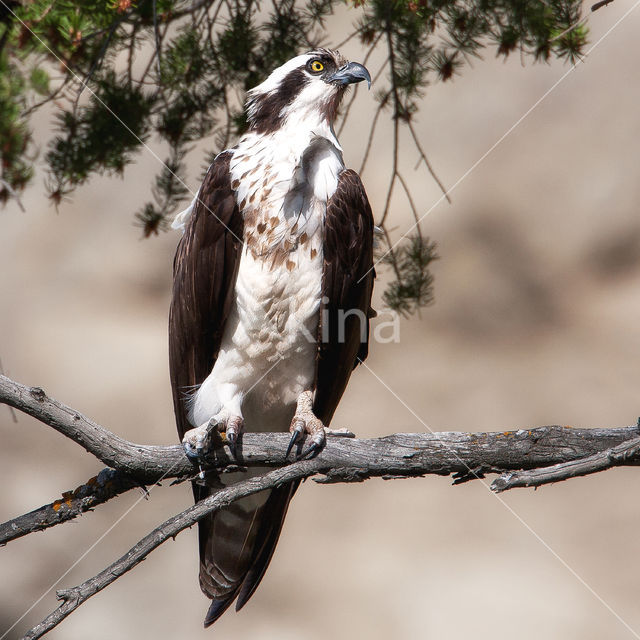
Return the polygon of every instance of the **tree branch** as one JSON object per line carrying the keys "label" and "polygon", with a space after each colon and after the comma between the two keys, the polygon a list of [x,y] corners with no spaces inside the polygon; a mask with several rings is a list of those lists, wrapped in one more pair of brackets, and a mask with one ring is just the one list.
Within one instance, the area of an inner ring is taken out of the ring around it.
{"label": "tree branch", "polygon": [[[573,429],[568,427],[550,426],[524,430],[480,433],[448,432],[410,434],[400,433],[376,439],[351,439],[330,437],[326,446],[315,459],[324,482],[343,482],[362,481],[371,477],[414,477],[430,474],[453,475],[456,483],[480,477],[487,473],[511,472],[494,482],[494,490],[504,490],[513,486],[532,486],[602,470],[611,466],[640,464],[638,447],[626,450],[626,443],[638,439],[638,426],[603,429]],[[0,545],[29,533],[60,524],[128,490],[165,479],[192,477],[198,469],[179,446],[156,446],[131,443],[110,432],[73,409],[47,396],[41,388],[24,386],[0,374],[0,402],[25,412],[67,436],[110,467],[73,491],[63,493],[61,499],[0,525]],[[289,433],[249,433],[241,436],[237,446],[236,457],[232,456],[224,436],[217,434],[206,466],[222,473],[248,467],[281,467],[290,463],[285,457]],[[564,464],[572,470],[565,472],[538,468]],[[538,469],[535,474],[523,475],[522,470]],[[598,456],[595,464],[586,459],[590,456]],[[608,465],[602,463],[602,455],[611,461]]]}
{"label": "tree branch", "polygon": [[108,466],[133,476],[140,484],[150,484],[166,476],[169,469],[176,471],[168,478],[193,473],[193,467],[180,446],[168,447],[156,447],[131,443],[112,433],[75,410],[47,396],[41,388],[25,386],[11,380],[5,376],[0,375],[0,403],[6,404],[27,414],[52,427],[81,446]]}
{"label": "tree branch", "polygon": [[[24,637],[39,638],[58,624],[86,600],[134,567],[163,542],[209,514],[242,497],[295,480],[321,474],[316,480],[323,483],[362,481],[372,477],[393,478],[422,476],[427,474],[454,475],[454,484],[481,477],[488,473],[504,473],[491,486],[497,492],[520,486],[534,486],[600,471],[616,466],[640,464],[640,428],[639,424],[631,427],[587,429],[554,426],[486,433],[448,432],[411,434],[403,433],[372,439],[330,437],[324,449],[314,459],[290,463],[285,456],[289,433],[247,433],[239,438],[235,458],[231,453],[224,436],[216,433],[204,467],[222,473],[254,466],[276,467],[269,472],[223,489],[168,520],[142,539],[126,554],[98,575],[73,588],[57,592],[62,604]],[[132,488],[169,478],[190,478],[198,470],[180,446],[152,446],[131,443],[107,430],[71,408],[47,396],[41,388],[24,386],[0,374],[0,402],[27,413],[73,440],[110,467],[73,491],[63,493],[62,498],[0,526],[0,544],[68,520]]]}
{"label": "tree branch", "polygon": [[[639,429],[636,425],[627,427],[594,429],[574,429],[569,427],[553,426],[497,432],[471,433],[465,432],[401,433],[373,439],[329,438],[326,446],[316,459],[322,462],[321,470],[331,479],[352,476],[380,477],[388,475],[418,476],[428,474],[446,475],[467,472],[478,468],[497,472],[518,469],[533,469],[575,460],[609,449],[638,436]],[[191,475],[197,470],[180,445],[158,446],[131,443],[105,429],[73,409],[51,398],[40,387],[27,387],[0,375],[0,401],[33,416],[79,444],[105,464],[129,476],[139,484],[149,484],[167,478],[179,478]],[[284,456],[289,439],[288,433],[246,433],[239,439],[235,459],[231,454],[224,435],[215,433],[213,448],[207,460],[208,467],[221,471],[256,466],[278,467],[288,463]],[[640,456],[634,455],[625,460],[625,464],[640,464]]]}
{"label": "tree branch", "polygon": [[415,169],[419,168],[420,162],[424,162],[427,169],[430,174],[441,190],[448,203],[451,205],[452,201],[448,191],[436,173],[433,167],[427,157],[420,143],[410,119],[408,119],[407,124],[416,147],[419,153],[419,159]]}
{"label": "tree branch", "polygon": [[27,211],[26,210],[21,200],[20,196],[7,181],[0,177],[0,187],[6,190],[9,195],[14,198],[20,209],[23,213]]}
{"label": "tree branch", "polygon": [[106,587],[146,558],[146,556],[163,543],[211,513],[243,497],[268,489],[276,487],[284,483],[308,477],[317,473],[322,466],[321,462],[315,459],[307,461],[300,461],[272,471],[260,477],[255,477],[223,489],[167,520],[142,539],[124,555],[98,574],[79,585],[70,589],[56,591],[57,599],[64,601],[59,607],[25,635],[22,640],[34,640],[41,637],[57,625],[89,598]]}
{"label": "tree branch", "polygon": [[75,518],[79,515],[135,487],[142,487],[134,479],[113,469],[107,468],[72,491],[63,492],[61,498],[21,516],[15,518],[0,525],[0,546],[35,531],[40,531]]}
{"label": "tree branch", "polygon": [[[154,550],[166,541],[211,513],[218,510],[243,497],[290,482],[326,472],[325,465],[320,458],[306,461],[300,461],[271,471],[262,476],[252,478],[223,489],[167,520],[142,539],[125,554],[100,573],[75,587],[57,591],[57,598],[63,601],[59,607],[26,634],[23,640],[34,640],[41,637],[56,626],[89,598],[99,592],[142,561]],[[591,462],[587,465],[580,461],[572,465],[574,469],[581,469],[579,475],[605,469],[616,464],[627,464],[640,451],[640,436],[607,451],[590,457]],[[346,477],[341,475],[339,481],[360,480],[367,476],[365,469],[364,474]],[[547,478],[544,482],[562,479],[578,474],[565,474],[555,473],[552,480]],[[492,486],[497,492],[511,487],[506,486],[496,487],[501,478]],[[557,469],[570,466],[566,464],[553,467]],[[523,477],[537,472],[521,473]],[[469,471],[479,477],[479,471]],[[531,486],[517,483],[511,486]],[[596,464],[596,459],[601,459],[601,464]],[[335,482],[335,477],[329,476]],[[504,433],[505,438],[510,434]]]}
{"label": "tree branch", "polygon": [[558,464],[543,468],[526,471],[505,473],[493,481],[491,487],[495,492],[499,492],[518,487],[535,487],[554,482],[562,481],[567,479],[586,475],[628,464],[629,459],[636,459],[640,448],[640,436],[616,446],[587,457]]}

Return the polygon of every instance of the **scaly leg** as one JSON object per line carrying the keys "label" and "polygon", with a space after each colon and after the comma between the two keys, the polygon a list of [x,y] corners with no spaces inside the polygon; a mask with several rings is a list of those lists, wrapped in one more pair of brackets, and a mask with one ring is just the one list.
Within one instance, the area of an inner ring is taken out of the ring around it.
{"label": "scaly leg", "polygon": [[307,449],[301,453],[298,459],[303,459],[314,456],[324,445],[326,440],[325,428],[322,422],[317,418],[313,412],[313,393],[309,390],[301,393],[298,398],[297,402],[296,411],[291,423],[290,430],[292,434],[286,454],[287,458],[295,444],[304,432],[310,436],[311,443]]}

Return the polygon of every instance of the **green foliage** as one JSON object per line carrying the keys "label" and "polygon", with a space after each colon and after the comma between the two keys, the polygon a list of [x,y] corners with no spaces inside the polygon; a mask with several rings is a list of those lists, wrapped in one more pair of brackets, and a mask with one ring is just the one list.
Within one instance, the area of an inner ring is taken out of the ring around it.
{"label": "green foliage", "polygon": [[406,316],[433,302],[433,277],[429,269],[432,262],[438,258],[435,243],[423,238],[419,233],[406,238],[397,246],[384,253],[381,261],[391,266],[394,278],[383,293],[383,300],[388,307]]}
{"label": "green foliage", "polygon": [[140,211],[135,214],[137,224],[143,228],[145,238],[167,228],[170,214],[175,213],[177,207],[189,193],[180,177],[184,172],[182,161],[184,153],[182,149],[174,149],[172,156],[165,160],[163,170],[156,177],[152,191],[155,203],[147,203]]}
{"label": "green foliage", "polygon": [[[149,115],[154,99],[146,97],[140,87],[129,88],[110,71],[96,81],[97,91],[91,95],[88,106],[60,112],[57,116],[59,134],[54,137],[46,157],[52,176],[52,197],[58,200],[75,186],[84,183],[93,172],[102,173],[122,174],[126,164],[132,161],[134,151],[138,150],[141,142],[147,137],[149,130]],[[120,126],[114,127],[114,119]]]}
{"label": "green foliage", "polygon": [[355,2],[364,6],[365,14],[359,24],[360,31],[371,42],[382,33],[390,43],[392,87],[394,91],[395,115],[405,118],[418,109],[416,102],[432,80],[448,80],[460,72],[471,57],[478,56],[484,47],[496,47],[496,55],[507,56],[516,50],[536,61],[548,61],[552,55],[574,63],[586,44],[587,28],[581,23],[581,2],[574,0],[557,0],[548,2],[513,0],[467,0],[460,2],[450,0],[390,2],[386,0]]}
{"label": "green foliage", "polygon": [[0,52],[0,147],[1,165],[0,202],[5,203],[12,194],[23,189],[32,177],[33,171],[27,152],[31,139],[31,134],[28,128],[26,120],[21,115],[24,108],[25,93],[25,82],[15,63],[11,62],[5,52]]}
{"label": "green foliage", "polygon": [[[4,0],[0,7],[0,201],[23,189],[32,177],[36,152],[29,129],[29,116],[44,104],[54,102],[57,108],[55,132],[45,153],[49,174],[46,185],[55,204],[96,173],[122,174],[147,139],[167,146],[169,160],[152,187],[152,199],[135,216],[147,235],[161,230],[188,194],[179,178],[190,144],[205,138],[211,143],[205,158],[224,148],[247,127],[241,97],[273,69],[297,53],[321,45],[336,45],[324,22],[336,7],[345,12],[343,0],[277,0],[265,5],[253,0],[222,1],[162,0],[86,0],[81,3],[66,0]],[[378,79],[375,96],[395,125],[410,126],[426,88],[433,82],[449,80],[462,71],[468,61],[488,48],[505,57],[514,52],[540,62],[556,57],[573,63],[585,46],[587,35],[579,0],[349,0],[347,6],[363,49],[382,48],[387,55],[386,74]],[[428,242],[418,245],[414,239],[389,257],[398,279],[387,293],[388,302],[406,314],[429,301],[430,289],[427,266]]]}
{"label": "green foliage", "polygon": [[44,96],[49,95],[49,75],[46,70],[40,67],[36,67],[31,70],[30,77],[30,84],[32,89],[38,94]]}

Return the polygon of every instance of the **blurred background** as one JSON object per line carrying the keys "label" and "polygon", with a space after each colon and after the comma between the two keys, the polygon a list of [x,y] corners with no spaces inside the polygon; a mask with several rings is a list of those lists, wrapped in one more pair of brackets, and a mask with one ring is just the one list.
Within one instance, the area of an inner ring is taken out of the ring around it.
{"label": "blurred background", "polygon": [[[401,324],[399,343],[371,344],[368,367],[356,370],[333,423],[365,437],[426,430],[502,430],[553,424],[594,427],[633,425],[640,411],[640,228],[638,35],[640,11],[633,12],[452,192],[453,204],[441,202],[425,218],[422,230],[438,243],[434,305]],[[239,615],[230,610],[210,631],[201,629],[208,603],[198,587],[196,529],[186,531],[154,552],[144,563],[88,602],[50,634],[49,638],[324,638],[329,637],[487,639],[496,637],[610,639],[640,638],[637,470],[622,469],[538,489],[492,495],[485,480],[452,487],[449,477],[323,486],[306,481],[291,505],[280,543],[261,587]],[[169,385],[166,330],[172,260],[178,236],[172,232],[144,240],[131,215],[146,199],[158,162],[146,151],[121,179],[94,179],[56,211],[45,198],[41,176],[24,196],[25,213],[12,202],[0,214],[0,357],[5,373],[23,384],[36,385],[123,437],[136,442],[167,444],[176,442]],[[17,540],[0,551],[0,633],[13,624],[131,505],[136,505],[56,586],[74,586],[106,567],[156,525],[191,504],[190,488],[151,487],[148,500],[133,491],[68,524]],[[450,187],[570,68],[559,63],[523,67],[515,55],[506,63],[488,56],[453,81],[430,87],[415,123],[420,139],[445,186]],[[0,519],[5,520],[49,502],[101,470],[100,463],[51,429],[0,405]],[[379,134],[363,179],[375,209],[382,209],[389,179],[389,125]],[[341,136],[347,164],[359,167],[374,104],[361,90],[351,123]],[[422,169],[413,171],[418,156],[408,143],[402,161],[421,213],[440,199],[440,190]],[[590,17],[591,43],[595,44],[631,5],[620,0]],[[5,637],[18,638],[57,606],[53,589]],[[412,223],[407,205],[397,197],[393,213],[398,238]],[[50,135],[50,114],[41,113],[36,126],[44,142]],[[359,61],[359,45],[351,41],[341,52]],[[198,167],[194,165],[188,187],[197,190]],[[345,11],[334,24],[352,19]],[[375,291],[379,308],[383,281]]]}

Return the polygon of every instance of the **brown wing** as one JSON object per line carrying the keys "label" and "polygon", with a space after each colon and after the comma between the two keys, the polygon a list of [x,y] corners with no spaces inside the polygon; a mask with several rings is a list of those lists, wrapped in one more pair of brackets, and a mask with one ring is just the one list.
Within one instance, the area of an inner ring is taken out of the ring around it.
{"label": "brown wing", "polygon": [[180,438],[192,427],[186,419],[185,400],[189,393],[209,375],[217,357],[224,327],[232,305],[234,289],[242,246],[243,222],[230,183],[229,164],[232,152],[226,152],[216,157],[203,182],[198,199],[176,252],[173,273],[173,293],[169,318],[169,349],[170,371],[175,414]]}
{"label": "brown wing", "polygon": [[373,217],[364,187],[357,173],[352,170],[344,170],[339,176],[337,190],[328,202],[324,230],[323,304],[319,334],[320,341],[316,374],[316,388],[313,412],[328,426],[347,384],[353,368],[367,357],[371,298],[375,274],[373,268]]}

